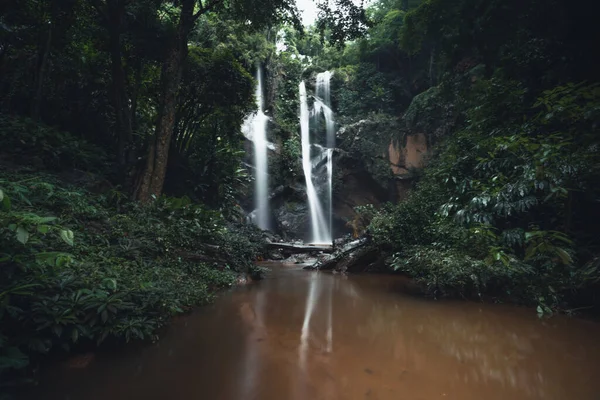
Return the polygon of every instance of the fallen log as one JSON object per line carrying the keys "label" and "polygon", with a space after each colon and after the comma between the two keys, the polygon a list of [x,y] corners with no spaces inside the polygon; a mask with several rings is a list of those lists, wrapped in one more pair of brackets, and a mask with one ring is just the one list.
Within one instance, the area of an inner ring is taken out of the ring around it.
{"label": "fallen log", "polygon": [[302,244],[284,243],[271,242],[266,245],[270,249],[276,249],[283,250],[290,253],[305,253],[316,252],[333,253],[333,247],[325,245],[309,245]]}
{"label": "fallen log", "polygon": [[[339,248],[328,258],[319,261],[314,265],[306,268],[309,269],[318,269],[323,270],[334,269],[338,269],[338,264],[343,264],[348,263],[348,260],[353,260],[356,253],[363,250],[364,247],[371,243],[368,238],[362,238],[346,244]],[[342,268],[346,271],[347,265]]]}

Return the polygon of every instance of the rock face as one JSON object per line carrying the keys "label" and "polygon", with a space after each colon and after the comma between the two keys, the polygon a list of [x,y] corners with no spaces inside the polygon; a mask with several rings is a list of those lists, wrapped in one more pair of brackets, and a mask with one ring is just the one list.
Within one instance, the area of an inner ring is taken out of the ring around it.
{"label": "rock face", "polygon": [[303,238],[308,231],[310,218],[306,198],[305,189],[301,184],[290,186],[281,186],[275,189],[270,199],[272,210],[273,229],[285,240],[297,238]]}
{"label": "rock face", "polygon": [[[337,132],[334,156],[333,199],[333,237],[353,232],[352,225],[356,220],[356,207],[371,204],[377,207],[388,201],[395,202],[403,200],[412,188],[419,169],[425,166],[433,144],[450,131],[456,119],[453,105],[444,100],[442,89],[433,87],[415,97],[408,108],[401,117],[383,114],[370,114],[367,118],[340,127]],[[272,229],[287,240],[295,238],[307,240],[310,229],[310,218],[305,185],[303,176],[282,179],[277,169],[286,164],[273,163],[271,185],[284,185],[275,189],[271,195]],[[292,134],[279,138],[279,128],[274,125],[270,128],[272,142],[280,144],[270,153],[270,157],[282,156],[284,149],[282,139],[301,141]],[[240,203],[246,211],[251,211],[252,198],[250,193]],[[318,190],[324,190],[324,182],[315,182]],[[310,88],[314,83],[310,78],[306,83]],[[292,153],[292,159],[298,155]],[[251,157],[246,160],[251,164]],[[247,153],[252,154],[249,147]]]}
{"label": "rock face", "polygon": [[369,204],[377,206],[387,201],[398,201],[406,197],[413,183],[414,171],[421,168],[425,165],[429,147],[426,133],[403,134],[400,122],[397,118],[377,116],[342,128],[339,133],[340,141],[340,157],[336,164],[339,169],[338,184],[335,188],[335,212],[341,219],[350,220],[355,216],[354,207]]}
{"label": "rock face", "polygon": [[[427,137],[423,132],[398,139],[398,122],[387,120],[363,120],[355,124],[342,128],[338,136],[339,146],[334,153],[334,166],[333,236],[338,237],[352,232],[351,222],[356,216],[355,207],[371,204],[378,206],[388,201],[397,201],[405,198],[413,183],[412,177],[415,170],[424,167],[428,153]],[[300,178],[297,182],[278,187],[273,191],[270,197],[272,229],[286,240],[297,238],[307,240],[310,229],[310,218],[304,182]],[[252,205],[250,200],[246,205]]]}
{"label": "rock face", "polygon": [[424,167],[428,153],[428,149],[427,136],[423,133],[419,133],[414,135],[406,135],[402,143],[393,139],[390,142],[387,150],[387,154],[393,176],[393,183],[394,199],[398,201],[406,198],[412,185],[412,176],[414,171]]}

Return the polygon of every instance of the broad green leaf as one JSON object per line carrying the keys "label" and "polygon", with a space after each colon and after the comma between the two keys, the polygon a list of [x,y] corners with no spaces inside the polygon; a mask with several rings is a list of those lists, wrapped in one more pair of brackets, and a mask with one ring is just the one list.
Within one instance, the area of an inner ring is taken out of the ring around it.
{"label": "broad green leaf", "polygon": [[561,260],[563,264],[568,265],[572,264],[573,261],[571,257],[568,252],[567,253],[564,249],[556,247],[556,251]]}
{"label": "broad green leaf", "polygon": [[0,210],[5,211],[7,212],[11,210],[11,202],[9,197],[3,194],[2,196],[2,200],[0,200]]}
{"label": "broad green leaf", "polygon": [[37,231],[42,234],[44,234],[48,233],[50,227],[47,225],[41,225],[37,226]]}
{"label": "broad green leaf", "polygon": [[537,311],[538,317],[540,317],[541,318],[544,314],[544,312],[541,306],[538,305],[537,307]]}
{"label": "broad green leaf", "polygon": [[29,238],[29,234],[26,229],[25,230],[22,226],[18,226],[16,230],[16,236],[17,240],[23,244],[25,244],[28,242]]}
{"label": "broad green leaf", "polygon": [[58,218],[56,217],[41,217],[43,218],[39,218],[36,222],[39,224],[44,224],[55,221]]}
{"label": "broad green leaf", "polygon": [[29,364],[29,360],[27,356],[20,351],[17,347],[9,347],[4,351],[5,355],[0,357],[0,371],[10,369],[20,369],[24,368]]}
{"label": "broad green leaf", "polygon": [[75,245],[74,244],[74,234],[71,230],[67,229],[61,230],[60,235],[60,236],[63,241],[71,246]]}
{"label": "broad green leaf", "polygon": [[103,285],[108,289],[112,290],[116,290],[117,286],[117,282],[116,279],[112,278],[107,278],[103,279]]}
{"label": "broad green leaf", "polygon": [[79,331],[75,328],[74,328],[71,333],[71,338],[74,344],[75,343],[78,341],[79,335]]}
{"label": "broad green leaf", "polygon": [[72,257],[69,253],[55,252],[40,252],[35,255],[36,259],[36,262],[46,265],[51,266],[61,267],[71,261]]}
{"label": "broad green leaf", "polygon": [[58,337],[62,336],[63,328],[62,326],[57,324],[58,325],[54,325],[52,328],[53,333]]}

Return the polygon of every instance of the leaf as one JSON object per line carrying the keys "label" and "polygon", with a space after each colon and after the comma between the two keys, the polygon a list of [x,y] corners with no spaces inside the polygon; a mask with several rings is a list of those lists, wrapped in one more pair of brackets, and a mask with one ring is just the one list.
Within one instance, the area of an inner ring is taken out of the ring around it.
{"label": "leaf", "polygon": [[25,368],[29,364],[29,360],[27,356],[20,351],[17,347],[8,347],[5,351],[5,355],[0,357],[0,371],[7,369],[20,369]]}
{"label": "leaf", "polygon": [[0,202],[2,202],[4,198],[4,194],[1,188],[0,191]]}
{"label": "leaf", "polygon": [[64,229],[60,231],[60,236],[63,241],[69,245],[72,246],[74,245],[74,234],[71,230],[67,229]]}
{"label": "leaf", "polygon": [[569,253],[564,250],[565,249],[559,248],[557,246],[556,251],[561,260],[563,264],[568,265],[572,264],[573,261],[572,258]]}
{"label": "leaf", "polygon": [[[2,193],[2,198],[0,201],[0,209],[7,212],[11,210],[11,203],[10,198]],[[0,191],[1,193],[1,189]]]}
{"label": "leaf", "polygon": [[16,236],[17,240],[23,244],[25,244],[28,242],[29,238],[29,234],[26,229],[25,230],[22,226],[18,226],[16,232]]}
{"label": "leaf", "polygon": [[40,252],[35,255],[36,259],[38,263],[50,266],[62,267],[68,263],[72,260],[72,256],[68,253],[56,252]]}
{"label": "leaf", "polygon": [[117,287],[117,283],[116,279],[112,278],[104,278],[102,282],[103,286],[106,288],[114,291]]}
{"label": "leaf", "polygon": [[544,312],[541,306],[539,304],[537,307],[537,313],[538,317],[540,317],[541,318],[544,314]]}
{"label": "leaf", "polygon": [[36,222],[39,224],[44,224],[55,221],[58,218],[56,217],[41,217],[43,218],[39,218]]}
{"label": "leaf", "polygon": [[74,344],[75,343],[78,341],[79,336],[79,332],[77,328],[74,328],[71,333],[71,338]]}
{"label": "leaf", "polygon": [[37,231],[42,234],[46,234],[48,232],[50,227],[47,225],[38,225],[37,227]]}
{"label": "leaf", "polygon": [[52,330],[57,337],[60,337],[62,334],[63,329],[61,325],[54,325],[52,329]]}

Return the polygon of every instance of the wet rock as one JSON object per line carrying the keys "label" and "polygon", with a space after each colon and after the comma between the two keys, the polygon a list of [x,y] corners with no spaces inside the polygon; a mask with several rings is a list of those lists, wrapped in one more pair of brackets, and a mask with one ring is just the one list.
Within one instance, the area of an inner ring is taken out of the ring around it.
{"label": "wet rock", "polygon": [[307,205],[305,203],[293,202],[287,202],[274,209],[274,217],[277,222],[278,228],[284,238],[294,238],[303,237],[308,230],[309,222],[309,213]]}
{"label": "wet rock", "polygon": [[276,260],[278,261],[283,260],[286,258],[281,250],[271,250],[269,253],[268,258],[272,260]]}

